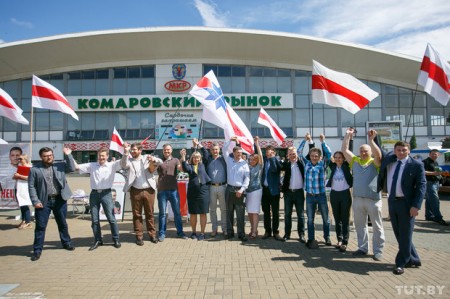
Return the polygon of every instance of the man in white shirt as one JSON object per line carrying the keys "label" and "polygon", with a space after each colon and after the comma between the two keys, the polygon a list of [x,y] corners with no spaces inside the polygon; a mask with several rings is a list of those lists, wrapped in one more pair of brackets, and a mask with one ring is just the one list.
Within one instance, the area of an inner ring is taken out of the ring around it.
{"label": "man in white shirt", "polygon": [[[132,207],[133,219],[133,223],[136,236],[136,244],[140,246],[144,245],[143,238],[143,222],[142,209],[144,209],[146,224],[151,243],[158,243],[158,239],[156,237],[156,230],[154,218],[154,207],[156,184],[154,173],[157,167],[155,157],[148,155],[142,155],[142,143],[134,143],[130,145],[129,143],[124,143],[124,153],[120,162],[122,169],[128,169],[128,179],[124,188],[125,192],[130,191],[130,196]],[[132,157],[128,157],[130,152]]]}
{"label": "man in white shirt", "polygon": [[78,164],[74,161],[75,167],[79,172],[81,174],[89,173],[91,190],[89,202],[92,222],[92,228],[95,239],[93,245],[88,249],[91,251],[96,249],[103,244],[99,215],[100,205],[102,206],[106,217],[110,225],[113,240],[115,248],[120,248],[121,244],[119,240],[119,231],[116,219],[114,215],[114,204],[111,190],[114,180],[115,173],[121,169],[120,161],[108,162],[109,152],[108,148],[100,148],[97,153],[97,162]]}

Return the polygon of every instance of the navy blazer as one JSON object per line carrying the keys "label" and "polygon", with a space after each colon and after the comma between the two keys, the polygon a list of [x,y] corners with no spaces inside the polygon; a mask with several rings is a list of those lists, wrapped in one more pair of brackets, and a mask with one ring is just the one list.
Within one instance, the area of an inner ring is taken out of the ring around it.
{"label": "navy blazer", "polygon": [[[417,209],[421,209],[422,202],[426,192],[426,182],[424,166],[420,161],[415,160],[409,156],[408,157],[401,179],[401,187],[410,207],[416,207]],[[378,192],[382,190],[387,191],[387,166],[391,163],[395,163],[397,159],[396,155],[392,152],[390,152],[383,156],[377,183],[377,190]]]}
{"label": "navy blazer", "polygon": [[[350,166],[348,162],[346,161],[344,161],[341,167],[342,170],[347,183],[349,186],[351,188],[353,184],[353,177],[350,170]],[[326,187],[331,187],[333,177],[335,173],[337,168],[337,164],[333,162],[330,162],[329,166],[331,170],[331,172],[330,176],[326,185]]]}
{"label": "navy blazer", "polygon": [[[188,173],[189,175],[189,185],[192,185],[199,186],[201,180],[202,184],[207,184],[211,182],[211,180],[206,171],[205,166],[203,163],[199,163],[198,166],[198,173],[195,173],[193,166],[189,164],[185,161],[183,161],[182,164],[183,171]],[[200,182],[199,180],[200,177]]]}
{"label": "navy blazer", "polygon": [[[28,185],[30,198],[33,205],[40,203],[45,206],[48,200],[48,192],[43,171],[44,165],[40,162],[33,166],[30,171],[28,178]],[[74,161],[72,155],[65,155],[65,161],[58,162],[54,162],[51,167],[53,170],[54,177],[60,186],[61,190],[61,197],[66,201],[73,195],[67,182],[65,174],[71,172],[75,172],[75,166]]]}
{"label": "navy blazer", "polygon": [[265,170],[265,166],[267,162],[269,166],[269,169],[267,177],[268,187],[270,192],[272,196],[279,195],[280,193],[280,172],[282,168],[282,166],[281,161],[276,158],[278,157],[273,157],[268,159],[267,157],[264,157],[264,166],[262,170],[261,182],[264,187],[265,176],[266,178]]}
{"label": "navy blazer", "polygon": [[[285,192],[289,189],[290,180],[291,176],[291,162],[288,160],[284,162],[282,166],[285,173],[283,178],[282,187],[282,191]],[[296,162],[300,170],[303,181],[304,181],[305,174],[304,171],[304,166],[303,162],[299,159],[298,158]]]}

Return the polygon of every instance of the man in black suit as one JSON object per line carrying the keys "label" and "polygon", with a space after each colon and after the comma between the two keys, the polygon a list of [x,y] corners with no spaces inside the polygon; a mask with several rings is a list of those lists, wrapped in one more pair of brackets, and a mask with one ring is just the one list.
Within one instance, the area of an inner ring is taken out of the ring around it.
{"label": "man in black suit", "polygon": [[304,188],[304,164],[298,157],[296,147],[288,147],[288,161],[283,162],[283,169],[285,170],[285,174],[283,178],[282,189],[284,195],[285,211],[285,234],[283,238],[286,241],[290,239],[292,226],[292,217],[293,207],[295,206],[298,221],[297,228],[299,236],[299,241],[306,244],[305,233],[305,222],[304,209],[305,203]]}
{"label": "man in black suit", "polygon": [[54,162],[53,149],[46,147],[42,147],[39,152],[41,162],[32,167],[28,177],[29,193],[31,201],[35,209],[35,219],[36,223],[33,250],[32,261],[36,261],[40,258],[43,248],[45,233],[51,211],[53,212],[56,223],[57,223],[61,242],[64,249],[71,251],[75,249],[71,242],[66,220],[67,210],[67,200],[71,197],[72,193],[67,182],[65,173],[76,171],[74,161],[70,154],[71,150],[67,148],[63,148],[65,155],[65,161],[59,162]]}
{"label": "man in black suit", "polygon": [[264,223],[265,233],[262,239],[267,239],[273,234],[274,239],[281,241],[285,241],[279,234],[279,217],[280,195],[280,172],[282,168],[281,161],[276,156],[276,152],[274,146],[268,145],[265,150],[266,154],[264,158],[264,166],[261,180],[263,189],[262,202],[262,208],[264,215]]}
{"label": "man in black suit", "polygon": [[383,153],[380,170],[378,178],[377,191],[386,190],[389,194],[388,202],[390,220],[399,246],[399,250],[396,256],[394,274],[399,275],[404,274],[404,268],[415,267],[421,266],[421,262],[412,240],[415,218],[418,214],[426,191],[426,184],[425,173],[423,163],[415,160],[409,156],[410,150],[410,145],[406,142],[400,141],[395,144],[393,152]]}

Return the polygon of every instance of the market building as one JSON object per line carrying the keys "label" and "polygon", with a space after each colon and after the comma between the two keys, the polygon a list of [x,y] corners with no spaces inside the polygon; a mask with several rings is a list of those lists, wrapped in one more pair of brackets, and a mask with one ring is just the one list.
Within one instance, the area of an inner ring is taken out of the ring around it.
{"label": "market building", "polygon": [[[79,117],[79,122],[60,112],[34,108],[33,130],[30,135],[30,127],[14,123],[5,118],[0,118],[0,138],[10,142],[28,143],[33,137],[33,157],[37,157],[39,147],[52,145],[55,149],[69,144],[79,162],[95,160],[95,152],[100,146],[108,146],[115,126],[123,139],[130,142],[148,140],[143,144],[146,150],[160,149],[163,144],[170,142],[176,148],[190,147],[192,138],[199,138],[206,145],[211,142],[223,142],[223,130],[201,120],[201,107],[188,92],[201,77],[212,69],[216,75],[227,100],[254,134],[261,137],[262,145],[275,144],[268,130],[257,123],[259,110],[262,106],[285,132],[288,137],[280,148],[298,144],[308,131],[316,138],[324,132],[333,151],[339,149],[346,129],[351,126],[358,130],[354,146],[364,143],[368,126],[382,127],[385,121],[394,121],[394,126],[381,128],[387,139],[400,137],[409,141],[414,134],[419,148],[425,149],[431,144],[437,144],[450,133],[447,118],[449,107],[444,107],[416,86],[421,59],[358,45],[286,33],[251,30],[186,27],[157,27],[77,33],[0,44],[0,87],[10,94],[22,109],[27,120],[31,115],[31,78],[33,74],[57,87],[69,100]],[[334,70],[352,74],[381,95],[365,108],[354,115],[342,109],[311,103],[311,72],[313,59]]]}

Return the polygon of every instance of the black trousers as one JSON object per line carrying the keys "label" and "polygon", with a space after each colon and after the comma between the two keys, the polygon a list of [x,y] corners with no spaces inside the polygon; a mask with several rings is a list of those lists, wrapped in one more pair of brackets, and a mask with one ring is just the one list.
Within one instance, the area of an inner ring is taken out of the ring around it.
{"label": "black trousers", "polygon": [[276,195],[272,195],[268,187],[263,187],[262,204],[262,208],[264,215],[264,224],[265,232],[269,233],[278,234],[279,232],[279,216],[280,198],[280,194]]}
{"label": "black trousers", "polygon": [[343,243],[344,245],[348,245],[349,233],[350,229],[349,225],[350,211],[352,200],[351,194],[349,189],[341,191],[337,191],[331,190],[330,195],[330,201],[335,222],[335,228],[338,241]]}

